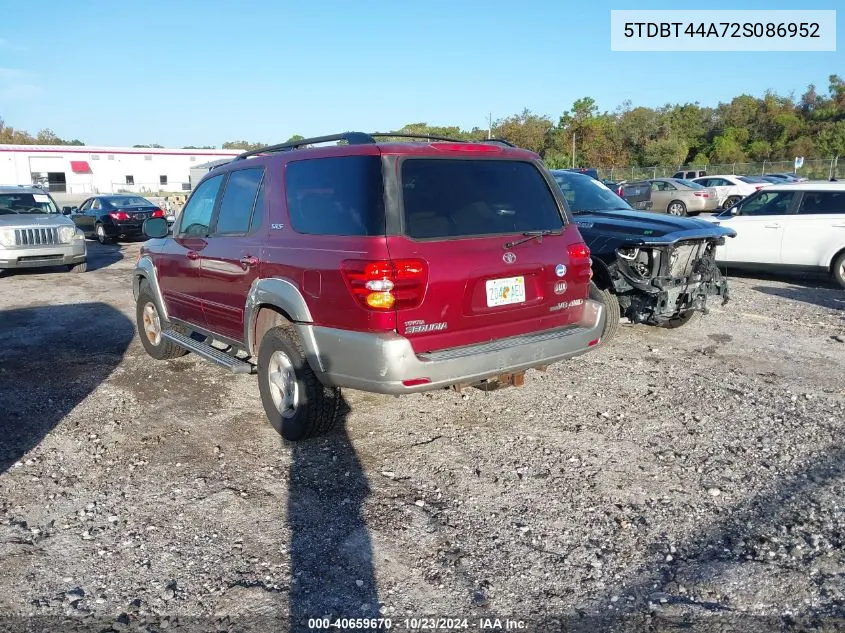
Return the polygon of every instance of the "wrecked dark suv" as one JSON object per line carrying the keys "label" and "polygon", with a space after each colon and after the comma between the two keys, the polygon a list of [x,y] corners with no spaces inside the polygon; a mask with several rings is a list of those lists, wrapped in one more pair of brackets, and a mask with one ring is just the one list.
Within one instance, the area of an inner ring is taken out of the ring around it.
{"label": "wrecked dark suv", "polygon": [[688,323],[707,310],[708,301],[715,298],[728,302],[728,282],[721,274],[714,258],[716,247],[735,235],[735,231],[701,220],[636,211],[600,182],[586,176],[562,170],[553,170],[552,174],[560,187],[582,235],[591,250],[594,286],[592,291],[608,306],[607,326],[603,338],[604,343],[615,333],[620,317],[626,317],[633,322],[665,327],[678,327]]}

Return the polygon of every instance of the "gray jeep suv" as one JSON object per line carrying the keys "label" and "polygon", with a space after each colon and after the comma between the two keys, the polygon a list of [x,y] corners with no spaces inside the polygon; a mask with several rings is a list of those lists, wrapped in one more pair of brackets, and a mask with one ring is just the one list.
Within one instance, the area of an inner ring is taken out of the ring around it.
{"label": "gray jeep suv", "polygon": [[87,267],[87,250],[84,235],[69,218],[62,215],[52,197],[43,189],[33,186],[0,186],[0,270],[36,267],[67,266],[68,270],[75,272],[84,272]]}

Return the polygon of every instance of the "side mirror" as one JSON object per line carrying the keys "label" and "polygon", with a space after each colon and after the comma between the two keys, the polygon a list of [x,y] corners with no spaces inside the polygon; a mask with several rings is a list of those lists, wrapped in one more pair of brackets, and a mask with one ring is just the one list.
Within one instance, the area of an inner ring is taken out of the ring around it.
{"label": "side mirror", "polygon": [[163,218],[150,218],[144,221],[142,228],[143,233],[148,237],[153,238],[161,238],[166,237],[169,233],[169,228],[166,219],[162,217]]}
{"label": "side mirror", "polygon": [[74,211],[75,207],[65,206],[62,209],[62,214],[65,215],[69,215]]}

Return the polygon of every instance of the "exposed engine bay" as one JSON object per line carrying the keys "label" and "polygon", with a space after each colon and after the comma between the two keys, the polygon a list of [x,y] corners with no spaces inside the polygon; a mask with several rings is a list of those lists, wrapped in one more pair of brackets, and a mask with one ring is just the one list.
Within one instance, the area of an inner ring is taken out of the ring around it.
{"label": "exposed engine bay", "polygon": [[715,248],[724,238],[710,239],[692,239],[657,245],[623,246],[616,250],[616,262],[608,268],[622,313],[633,322],[656,325],[695,310],[707,313],[707,302],[709,297],[721,296],[723,306],[729,299],[728,282],[722,275],[715,261]]}

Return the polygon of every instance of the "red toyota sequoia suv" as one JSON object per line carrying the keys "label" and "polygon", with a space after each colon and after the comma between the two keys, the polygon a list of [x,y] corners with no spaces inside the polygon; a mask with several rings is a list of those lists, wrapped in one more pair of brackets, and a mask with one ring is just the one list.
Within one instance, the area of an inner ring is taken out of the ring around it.
{"label": "red toyota sequoia suv", "polygon": [[521,385],[525,371],[582,354],[597,345],[605,324],[604,304],[590,299],[591,256],[555,182],[536,154],[497,140],[473,142],[407,135],[351,132],[272,146],[243,154],[207,173],[195,188],[171,230],[163,218],[146,219],[143,230],[151,239],[144,244],[134,273],[137,325],[143,346],[154,359],[169,359],[192,352],[238,373],[257,373],[262,404],[273,427],[287,440],[299,440],[328,430],[336,420],[342,387],[393,395],[478,384]]}

